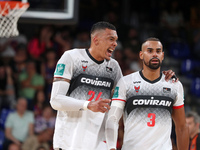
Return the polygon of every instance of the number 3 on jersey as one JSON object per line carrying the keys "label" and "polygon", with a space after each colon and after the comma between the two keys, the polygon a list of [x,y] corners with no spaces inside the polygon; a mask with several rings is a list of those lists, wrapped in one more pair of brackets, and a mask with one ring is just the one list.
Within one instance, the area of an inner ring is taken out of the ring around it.
{"label": "number 3 on jersey", "polygon": [[156,115],[153,113],[149,113],[148,116],[149,119],[150,117],[150,121],[148,122],[147,123],[148,126],[151,127],[155,126],[155,121]]}
{"label": "number 3 on jersey", "polygon": [[[90,91],[89,90],[88,95],[92,95],[91,96],[88,100],[88,101],[92,101],[93,100],[95,96],[95,92],[94,91]],[[96,102],[100,97],[102,95],[102,91],[101,93],[100,91],[95,100]]]}

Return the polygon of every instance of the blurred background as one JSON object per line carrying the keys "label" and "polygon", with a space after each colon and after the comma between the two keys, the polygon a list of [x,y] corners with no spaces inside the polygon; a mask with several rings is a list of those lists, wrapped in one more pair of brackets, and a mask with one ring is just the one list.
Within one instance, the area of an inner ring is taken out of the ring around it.
{"label": "blurred background", "polygon": [[[130,0],[61,0],[57,1],[53,0],[29,0],[30,6],[26,12],[21,16],[17,23],[19,32],[19,36],[6,38],[0,38],[0,118],[0,124],[1,128],[0,133],[0,150],[2,146],[7,115],[17,108],[17,99],[22,97],[26,99],[27,103],[27,109],[33,113],[33,121],[32,121],[34,132],[37,136],[43,133],[47,129],[53,129],[55,121],[56,112],[49,108],[49,100],[54,70],[58,59],[66,51],[75,48],[89,48],[90,42],[90,30],[92,25],[98,21],[107,21],[116,26],[119,39],[118,44],[114,52],[112,57],[118,61],[124,76],[136,71],[141,70],[141,62],[138,55],[141,48],[141,44],[147,37],[156,37],[160,39],[164,46],[165,58],[162,66],[162,70],[173,70],[182,83],[184,88],[185,106],[185,111],[194,111],[200,114],[200,1],[196,0],[142,0],[138,1]],[[52,150],[52,141],[48,139],[45,141],[49,146]],[[120,150],[121,142],[119,137],[118,149]]]}

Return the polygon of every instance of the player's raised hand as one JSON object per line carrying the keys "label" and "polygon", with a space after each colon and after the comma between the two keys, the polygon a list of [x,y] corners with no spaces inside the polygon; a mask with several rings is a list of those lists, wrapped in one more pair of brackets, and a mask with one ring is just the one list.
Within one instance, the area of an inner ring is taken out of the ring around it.
{"label": "player's raised hand", "polygon": [[175,72],[174,72],[171,70],[166,70],[168,71],[163,71],[163,73],[165,76],[165,80],[168,81],[171,79],[172,79],[172,82],[177,82],[179,79],[176,77]]}
{"label": "player's raised hand", "polygon": [[111,100],[109,99],[100,99],[96,101],[93,101],[89,102],[88,106],[88,110],[89,109],[94,112],[102,112],[103,113],[108,112],[108,110],[110,110],[109,102],[110,104]]}

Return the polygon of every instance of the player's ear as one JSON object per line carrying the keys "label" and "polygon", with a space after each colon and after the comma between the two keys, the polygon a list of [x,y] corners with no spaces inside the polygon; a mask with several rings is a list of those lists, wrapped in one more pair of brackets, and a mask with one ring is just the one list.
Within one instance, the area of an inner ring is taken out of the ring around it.
{"label": "player's ear", "polygon": [[162,60],[164,60],[164,51],[161,53],[163,53],[162,56]]}
{"label": "player's ear", "polygon": [[139,56],[142,61],[143,59],[143,53],[142,49],[139,53]]}
{"label": "player's ear", "polygon": [[96,36],[94,36],[93,39],[92,39],[94,44],[97,45],[98,45],[99,41],[98,37]]}

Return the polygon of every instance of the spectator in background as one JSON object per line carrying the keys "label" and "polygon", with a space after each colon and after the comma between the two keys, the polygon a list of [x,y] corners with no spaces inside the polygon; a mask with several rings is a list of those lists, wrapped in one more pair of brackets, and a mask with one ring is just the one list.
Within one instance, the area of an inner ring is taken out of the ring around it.
{"label": "spectator in background", "polygon": [[39,150],[49,150],[44,147],[44,146],[40,146],[36,149]]}
{"label": "spectator in background", "polygon": [[14,57],[11,61],[9,65],[11,66],[13,74],[12,72],[12,74],[14,79],[14,83],[16,94],[17,98],[18,97],[18,93],[17,92],[19,87],[17,86],[18,84],[18,78],[19,74],[23,72],[25,70],[26,64],[26,63],[29,58],[27,50],[27,48],[26,44],[19,44],[16,48],[16,53]]}
{"label": "spectator in background", "polygon": [[184,25],[185,27],[185,22],[184,18],[183,13],[180,8],[179,3],[177,0],[172,0],[171,2],[170,0],[166,6],[166,9],[161,12],[160,20],[161,26],[162,29],[163,27],[163,31],[162,35],[163,41],[170,42],[172,38],[184,38],[185,36]]}
{"label": "spectator in background", "polygon": [[128,37],[126,41],[124,43],[125,47],[123,51],[125,56],[125,60],[128,67],[125,71],[124,74],[124,75],[137,71],[141,69],[141,65],[143,65],[139,62],[141,62],[139,58],[140,44],[140,38],[138,30],[134,27],[130,27],[129,31],[128,29],[127,37]]}
{"label": "spectator in background", "polygon": [[45,80],[45,96],[48,98],[46,99],[50,99],[50,94],[52,86],[53,78],[54,73],[57,61],[56,52],[54,49],[50,49],[46,51],[44,57],[45,58],[41,65],[41,73],[43,77]]}
{"label": "spectator in background", "polygon": [[45,129],[45,130],[41,132],[37,135],[33,135],[27,138],[25,142],[24,142],[22,146],[22,150],[38,150],[39,147],[44,147],[45,150],[50,150],[50,146],[48,142],[51,140],[52,140],[53,136],[53,130],[51,129]]}
{"label": "spectator in background", "polygon": [[190,111],[192,112],[187,112],[186,115],[186,122],[189,128],[189,129],[190,145],[189,150],[200,150],[200,139],[199,124],[200,123],[199,116],[196,112],[194,112]]}
{"label": "spectator in background", "polygon": [[117,59],[117,63],[118,62],[120,67],[122,71],[122,75],[123,74],[125,73],[123,72],[129,68],[128,65],[125,60],[124,51],[120,49],[116,49],[113,53],[113,57],[116,61]]}
{"label": "spectator in background", "polygon": [[15,104],[16,104],[15,99],[15,91],[13,83],[12,71],[10,67],[8,66],[6,66],[3,64],[4,63],[0,61],[0,109],[5,108],[12,108],[10,109],[14,108]]}
{"label": "spectator in background", "polygon": [[200,28],[200,2],[199,1],[195,1],[197,2],[193,3],[193,5],[190,9],[190,25],[193,29],[197,29]]}
{"label": "spectator in background", "polygon": [[73,46],[73,47],[80,48],[89,48],[90,46],[90,39],[89,32],[85,30],[80,31],[77,35],[77,36],[74,41]]}
{"label": "spectator in background", "polygon": [[103,20],[113,24],[117,29],[117,30],[119,37],[118,41],[124,42],[125,41],[127,37],[126,34],[128,29],[129,29],[127,25],[122,23],[121,19],[120,21],[120,15],[121,17],[122,13],[120,13],[121,7],[119,6],[121,6],[119,2],[119,1],[112,0],[107,2],[108,3],[107,8],[108,6],[108,10],[103,16]]}
{"label": "spectator in background", "polygon": [[[119,31],[120,23],[118,14],[114,11],[113,10],[109,10],[104,16],[104,20],[109,22],[113,24],[116,28],[118,28]],[[116,11],[119,12],[119,10]]]}
{"label": "spectator in background", "polygon": [[129,47],[129,46],[125,48],[124,47],[124,52],[126,59],[125,58],[127,65],[128,63],[129,68],[131,71],[132,72],[138,71],[142,69],[142,64],[140,59],[139,58],[139,51],[135,51],[131,48],[133,47]]}
{"label": "spectator in background", "polygon": [[33,60],[41,61],[42,57],[42,56],[47,48],[51,48],[55,45],[54,44],[52,40],[53,34],[54,34],[54,30],[53,26],[49,25],[45,25],[41,27],[39,31],[39,35],[38,36],[33,38],[33,39],[29,41],[28,46],[28,51]]}
{"label": "spectator in background", "polygon": [[9,145],[8,150],[21,150],[20,146],[14,143],[13,143]]}
{"label": "spectator in background", "polygon": [[11,67],[12,67],[14,72],[16,76],[20,75],[18,74],[25,70],[26,62],[27,61],[29,57],[27,52],[27,48],[25,44],[21,44],[17,46],[16,49],[16,54],[11,62]]}
{"label": "spectator in background", "polygon": [[0,43],[0,55],[5,62],[6,60],[6,62],[10,60],[10,58],[14,57],[15,55],[15,51],[11,44],[12,42],[10,38],[1,38]]}
{"label": "spectator in background", "polygon": [[37,90],[34,97],[33,102],[34,100],[34,114],[35,118],[40,117],[42,116],[42,112],[45,105],[47,103],[45,98],[45,94],[43,90]]}
{"label": "spectator in background", "polygon": [[140,39],[138,30],[134,27],[130,27],[130,29],[128,31],[127,38],[124,42],[125,47],[129,46],[134,47],[132,48],[136,51],[139,51],[140,49]]}
{"label": "spectator in background", "polygon": [[52,110],[51,106],[47,105],[48,106],[45,106],[44,110],[43,108],[42,116],[37,117],[35,120],[35,129],[34,129],[36,134],[38,134],[45,130],[49,128],[52,129],[54,129],[55,125],[55,118],[56,120],[55,115],[53,109]]}
{"label": "spectator in background", "polygon": [[70,50],[72,48],[73,38],[71,36],[70,29],[69,29],[65,26],[63,27],[56,32],[54,39],[57,44],[57,57],[60,58],[60,57],[66,50]]}
{"label": "spectator in background", "polygon": [[26,70],[20,74],[18,80],[19,78],[19,87],[20,85],[19,94],[20,96],[26,98],[28,101],[28,109],[33,110],[33,100],[36,90],[43,90],[44,88],[45,83],[44,79],[41,75],[37,73],[36,69],[35,62],[31,60],[29,60],[26,64]]}
{"label": "spectator in background", "polygon": [[200,29],[197,29],[193,31],[193,48],[194,56],[196,59],[200,59]]}
{"label": "spectator in background", "polygon": [[21,34],[20,35],[13,37],[5,38],[1,38],[0,43],[0,55],[6,64],[10,63],[10,61],[11,61],[14,56],[15,58],[16,50],[17,46],[21,44],[27,44],[27,40],[26,36],[25,36]]}
{"label": "spectator in background", "polygon": [[31,111],[27,111],[27,100],[23,98],[19,98],[17,102],[16,109],[16,111],[12,113],[9,114],[6,120],[5,127],[6,127],[5,132],[5,137],[6,137],[5,141],[3,145],[3,150],[7,150],[8,146],[12,143],[14,143],[20,146],[24,142],[27,137],[33,134],[33,129],[34,117],[32,112]]}

